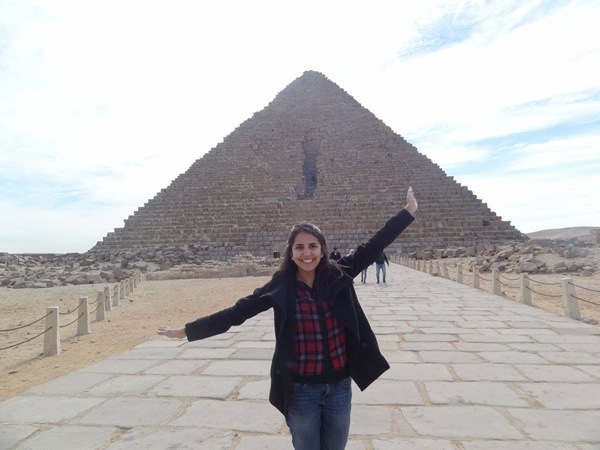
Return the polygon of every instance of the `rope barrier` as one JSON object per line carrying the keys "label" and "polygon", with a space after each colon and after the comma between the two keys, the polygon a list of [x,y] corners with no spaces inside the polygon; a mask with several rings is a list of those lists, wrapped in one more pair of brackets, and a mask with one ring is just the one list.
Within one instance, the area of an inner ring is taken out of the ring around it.
{"label": "rope barrier", "polygon": [[494,280],[491,279],[488,279],[484,277],[482,277],[479,273],[478,277],[483,280],[486,281],[490,282]]}
{"label": "rope barrier", "polygon": [[500,272],[499,276],[507,280],[513,281],[517,281],[521,279],[519,277],[515,278],[511,278],[506,276],[501,273]]}
{"label": "rope barrier", "polygon": [[593,302],[576,296],[572,294],[571,295],[572,297],[576,299],[596,306],[600,306],[600,304],[596,303]]}
{"label": "rope barrier", "polygon": [[59,315],[68,315],[72,313],[77,311],[80,307],[80,303],[77,307],[72,310],[68,310],[68,311],[63,313],[59,312]]}
{"label": "rope barrier", "polygon": [[82,313],[71,322],[60,326],[60,328],[64,328],[74,323],[79,320],[79,318],[83,316],[84,314]]}
{"label": "rope barrier", "polygon": [[559,282],[552,283],[544,282],[530,278],[529,279],[529,280],[538,284],[552,286],[556,286],[562,284]]}
{"label": "rope barrier", "polygon": [[12,348],[30,341],[46,333],[52,329],[52,327],[49,327],[49,328],[35,336],[32,337],[24,341],[11,345],[6,347],[0,348],[0,351],[7,349]]}
{"label": "rope barrier", "polygon": [[503,286],[513,288],[517,288],[518,286],[511,285],[503,282],[500,280],[497,281]]}
{"label": "rope barrier", "polygon": [[36,323],[44,319],[49,315],[52,313],[47,313],[46,315],[28,324],[24,325],[9,329],[6,329],[0,330],[0,332],[8,332],[13,331],[27,327]]}
{"label": "rope barrier", "polygon": [[557,295],[553,295],[541,293],[534,290],[529,287],[526,287],[529,291],[535,293],[539,295],[545,296],[553,298],[561,298],[562,296],[562,294]]}
{"label": "rope barrier", "polygon": [[97,311],[102,304],[100,303],[98,303],[96,307],[97,308],[92,309],[94,310],[89,311],[89,314],[91,314]]}
{"label": "rope barrier", "polygon": [[600,293],[600,290],[597,290],[581,286],[575,284],[571,282],[569,282],[569,284],[580,289],[581,289],[593,292]]}

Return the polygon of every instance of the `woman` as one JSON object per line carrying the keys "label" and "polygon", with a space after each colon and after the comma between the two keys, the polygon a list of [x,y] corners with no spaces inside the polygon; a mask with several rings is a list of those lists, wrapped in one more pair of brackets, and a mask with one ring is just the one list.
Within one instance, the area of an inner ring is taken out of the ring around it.
{"label": "woman", "polygon": [[336,263],[330,260],[325,238],[317,227],[307,222],[297,223],[291,230],[280,267],[269,282],[249,296],[239,300],[231,307],[189,323],[182,328],[159,327],[158,334],[173,338],[186,338],[191,341],[217,335],[268,309],[273,307],[276,344],[270,372],[271,382],[269,400],[285,416],[295,449],[344,449],[348,438],[351,408],[351,380],[363,391],[390,367],[381,353],[375,336],[357,298],[352,279],[374,262],[384,249],[413,221],[418,205],[411,188],[408,188],[406,207],[393,217],[365,243],[360,245],[353,254],[343,257]]}

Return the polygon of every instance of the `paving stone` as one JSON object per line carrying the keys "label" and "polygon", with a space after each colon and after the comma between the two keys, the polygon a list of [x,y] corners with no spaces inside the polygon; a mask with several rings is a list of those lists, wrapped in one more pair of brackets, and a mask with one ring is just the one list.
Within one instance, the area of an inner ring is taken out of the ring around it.
{"label": "paving stone", "polygon": [[110,358],[80,370],[81,372],[92,373],[130,374],[140,373],[157,364],[157,361],[153,360],[138,360],[112,359]]}
{"label": "paving stone", "polygon": [[532,338],[528,336],[518,335],[510,334],[512,335],[500,335],[498,334],[494,335],[472,334],[461,334],[457,340],[460,340],[466,342],[494,343],[504,344],[515,343],[527,343],[534,342]]}
{"label": "paving stone", "polygon": [[546,408],[551,409],[591,409],[600,410],[600,383],[581,383],[575,384],[571,383],[567,384],[561,383],[518,383],[519,388],[533,397]]}
{"label": "paving stone", "polygon": [[86,393],[93,396],[104,397],[114,395],[132,395],[141,394],[147,391],[153,386],[166,378],[164,376],[150,375],[121,375],[119,376],[115,376],[87,390]]}
{"label": "paving stone", "polygon": [[68,448],[80,450],[94,450],[104,448],[110,441],[111,437],[116,429],[112,427],[98,427],[68,426],[55,426],[32,437],[18,447],[18,450],[60,449],[63,448]]}
{"label": "paving stone", "polygon": [[548,361],[535,354],[531,353],[508,351],[510,352],[479,352],[479,355],[485,360],[494,363],[525,364],[548,364]]}
{"label": "paving stone", "polygon": [[522,372],[526,377],[532,381],[545,382],[594,382],[594,379],[580,370],[566,366],[531,365],[516,365],[515,368]]}
{"label": "paving stone", "polygon": [[201,423],[202,427],[230,430],[237,430],[261,433],[273,433],[280,429],[285,423],[282,414],[267,402],[253,402],[238,400],[229,402],[210,400],[197,400],[183,414],[171,423],[172,426],[181,427],[191,426],[196,427]]}
{"label": "paving stone", "polygon": [[390,364],[395,363],[418,363],[419,361],[418,352],[402,351],[400,352],[396,351],[394,352],[383,352],[385,358]]}
{"label": "paving stone", "polygon": [[235,448],[235,450],[293,450],[291,436],[282,437],[276,436],[242,436],[239,443]]}
{"label": "paving stone", "polygon": [[269,376],[270,361],[254,360],[228,360],[226,361],[221,361],[213,362],[206,367],[202,372],[207,375],[238,376]]}
{"label": "paving stone", "polygon": [[238,385],[241,383],[242,379],[238,377],[222,377],[200,376],[172,376],[157,384],[151,389],[150,393],[162,397],[195,397],[224,399],[230,396]]}
{"label": "paving stone", "polygon": [[350,427],[351,433],[355,435],[373,435],[377,436],[390,433],[392,429],[393,420],[391,411],[385,407],[358,405],[353,405],[352,410],[351,426]]}
{"label": "paving stone", "polygon": [[73,418],[106,400],[99,398],[45,397],[47,396],[17,396],[0,403],[0,420],[4,423],[20,423],[24,424],[39,423],[53,423]]}
{"label": "paving stone", "polygon": [[400,364],[394,363],[390,365],[390,369],[383,374],[381,378],[383,379],[404,380],[416,380],[420,381],[431,380],[444,380],[451,381],[452,377],[448,370],[444,365],[438,364]]}
{"label": "paving stone", "polygon": [[176,358],[184,349],[180,347],[170,348],[171,347],[163,348],[150,347],[142,348],[137,347],[122,353],[113,356],[110,358],[119,359],[155,359],[164,360]]}
{"label": "paving stone", "polygon": [[451,441],[446,440],[411,438],[392,438],[388,439],[374,439],[372,443],[373,445],[373,450],[455,450],[455,448]]}
{"label": "paving stone", "polygon": [[115,398],[107,400],[102,404],[80,418],[76,422],[81,424],[90,425],[109,425],[121,427],[132,427],[164,424],[169,421],[182,405],[181,401],[173,399],[135,398]]}
{"label": "paving stone", "polygon": [[579,365],[575,367],[595,377],[600,379],[600,365]]}
{"label": "paving stone", "polygon": [[454,346],[447,342],[403,342],[400,346],[402,350],[411,351],[420,351],[431,350],[448,351],[452,351],[456,350]]}
{"label": "paving stone", "polygon": [[591,443],[600,444],[600,411],[566,411],[550,410],[516,409],[509,409],[508,411],[515,419],[519,421],[519,427],[522,428],[530,439],[545,441],[549,440],[551,441]]}
{"label": "paving stone", "polygon": [[[539,355],[547,360],[557,364],[595,364],[600,365],[600,357],[592,355],[588,353],[580,352],[569,352],[566,351],[562,352],[540,352]],[[600,349],[600,343],[598,347]]]}
{"label": "paving stone", "polygon": [[541,352],[556,351],[560,351],[561,349],[553,344],[526,343],[515,343],[513,344],[508,344],[507,350],[515,350],[525,352]]}
{"label": "paving stone", "polygon": [[257,400],[264,399],[268,399],[270,387],[270,379],[248,382],[239,390],[238,399],[253,399]]}
{"label": "paving stone", "polygon": [[164,337],[160,337],[153,339],[137,345],[133,348],[170,348],[183,347],[189,341],[185,340],[172,339]]}
{"label": "paving stone", "polygon": [[452,366],[461,381],[501,381],[505,382],[512,381],[526,381],[526,378],[516,370],[513,366],[506,364],[499,364],[482,363],[478,364],[456,364]]}
{"label": "paving stone", "polygon": [[275,345],[275,341],[238,341],[233,344],[233,347],[238,348],[246,348],[267,349],[273,349],[274,351]]}
{"label": "paving stone", "polygon": [[85,392],[91,387],[115,376],[115,374],[102,374],[78,372],[72,373],[44,384],[35,387],[26,392],[26,394],[58,395],[65,394],[75,395]]}
{"label": "paving stone", "polygon": [[199,427],[193,427],[182,429],[160,429],[140,427],[128,430],[118,441],[107,447],[107,450],[160,450],[171,449],[194,450],[226,450],[230,449],[236,436],[233,431],[210,430]]}
{"label": "paving stone", "polygon": [[[5,449],[13,448],[18,443],[39,430],[38,427],[30,425],[22,425],[2,423],[0,427],[0,448],[7,448]],[[4,422],[7,418],[0,418],[0,421]]]}
{"label": "paving stone", "polygon": [[414,382],[391,381],[382,379],[375,382],[368,387],[365,391],[361,391],[356,385],[353,385],[353,404],[359,404],[382,405],[395,405],[399,404],[406,405],[424,405],[423,400]]}
{"label": "paving stone", "polygon": [[458,336],[450,335],[444,335],[438,334],[432,335],[414,334],[403,335],[403,339],[408,342],[455,342],[459,340]]}
{"label": "paving stone", "polygon": [[509,351],[511,348],[512,344],[483,343],[472,343],[456,342],[452,344],[455,349],[464,352],[472,352],[495,351]]}
{"label": "paving stone", "polygon": [[509,448],[511,450],[581,450],[580,447],[570,444],[546,442],[520,441],[511,441],[510,443],[504,442],[482,441],[472,441],[470,442],[462,442],[463,450],[505,450]]}
{"label": "paving stone", "polygon": [[500,439],[509,440],[523,437],[503,416],[491,407],[471,406],[457,407],[449,406],[432,408],[422,407],[404,407],[400,409],[408,422],[422,437],[434,437],[462,439],[471,438]]}
{"label": "paving stone", "polygon": [[426,382],[425,385],[429,398],[433,404],[468,405],[482,405],[516,407],[525,407],[529,404],[507,385],[495,382],[475,381],[473,382]]}
{"label": "paving stone", "polygon": [[464,352],[452,351],[420,351],[419,354],[424,363],[439,363],[443,364],[448,363],[474,363],[481,360],[474,354]]}
{"label": "paving stone", "polygon": [[145,374],[170,375],[186,375],[197,371],[207,365],[211,360],[170,360],[161,364],[151,367],[143,372]]}
{"label": "paving stone", "polygon": [[216,359],[225,359],[230,357],[235,351],[235,349],[229,347],[227,348],[189,348],[184,350],[179,356],[179,358],[184,359],[201,359],[205,360],[207,359],[211,360]]}
{"label": "paving stone", "polygon": [[273,354],[273,349],[264,349],[248,348],[243,349],[238,349],[229,357],[232,359],[260,360],[264,360],[271,361]]}

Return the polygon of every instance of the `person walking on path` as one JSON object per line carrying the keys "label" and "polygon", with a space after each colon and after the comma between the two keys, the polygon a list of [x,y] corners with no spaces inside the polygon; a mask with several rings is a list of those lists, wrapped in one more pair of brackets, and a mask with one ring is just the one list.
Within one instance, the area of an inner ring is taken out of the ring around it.
{"label": "person walking on path", "polygon": [[361,272],[361,281],[362,283],[366,283],[366,282],[368,267],[365,267]]}
{"label": "person walking on path", "polygon": [[378,257],[375,262],[376,264],[376,278],[378,285],[380,281],[380,270],[382,273],[382,279],[383,283],[386,283],[386,269],[385,264],[389,265],[389,261],[386,254],[382,251],[380,255]]}
{"label": "person walking on path", "polygon": [[270,281],[230,307],[191,322],[180,328],[158,327],[157,334],[171,338],[187,339],[192,341],[220,334],[270,308],[274,309],[275,348],[270,371],[271,382],[269,400],[285,417],[295,449],[321,449],[340,450],[345,448],[349,435],[352,395],[351,386],[352,380],[363,391],[390,367],[380,350],[377,340],[357,297],[352,279],[374,262],[384,249],[413,221],[418,204],[410,187],[406,196],[406,206],[388,221],[366,242],[358,246],[353,254],[342,257],[337,264],[330,260],[324,234],[313,224],[301,221],[292,227],[280,266]]}

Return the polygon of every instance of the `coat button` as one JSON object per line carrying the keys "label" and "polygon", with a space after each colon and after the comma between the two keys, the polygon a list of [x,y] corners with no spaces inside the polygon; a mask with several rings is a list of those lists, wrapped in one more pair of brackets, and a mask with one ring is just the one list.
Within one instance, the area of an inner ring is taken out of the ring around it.
{"label": "coat button", "polygon": [[281,375],[281,370],[279,369],[277,369],[276,368],[275,373],[279,375],[280,373]]}
{"label": "coat button", "polygon": [[362,343],[362,348],[367,348],[368,347],[367,343],[362,342],[364,343]]}

